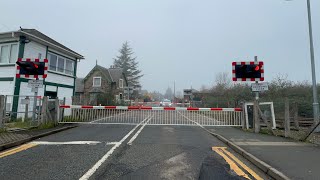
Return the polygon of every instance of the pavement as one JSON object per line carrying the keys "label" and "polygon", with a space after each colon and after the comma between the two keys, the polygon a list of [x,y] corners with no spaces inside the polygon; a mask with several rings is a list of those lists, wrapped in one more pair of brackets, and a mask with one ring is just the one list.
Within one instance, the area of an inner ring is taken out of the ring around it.
{"label": "pavement", "polygon": [[84,125],[44,137],[23,145],[6,151],[0,152],[0,175],[1,179],[34,179],[129,179],[242,179],[271,179],[255,166],[244,158],[239,155],[225,144],[202,128],[198,126],[170,126],[166,125],[156,126],[149,125],[145,126],[146,121],[138,125],[83,124]]}
{"label": "pavement", "polygon": [[283,173],[291,179],[319,179],[320,177],[319,165],[320,159],[320,149],[319,145],[311,144],[312,143],[299,142],[286,138],[280,137],[264,134],[258,134],[244,131],[239,128],[223,127],[215,127],[213,128],[208,128],[208,130],[214,133],[222,136],[228,140],[239,146],[246,151],[269,165]]}
{"label": "pavement", "polygon": [[38,137],[39,136],[40,137],[51,134],[52,133],[58,132],[61,130],[67,129],[75,126],[73,125],[66,124],[62,124],[55,127],[46,129],[29,129],[11,128],[9,132],[4,132],[0,133],[0,151],[15,146],[22,144],[31,140]]}

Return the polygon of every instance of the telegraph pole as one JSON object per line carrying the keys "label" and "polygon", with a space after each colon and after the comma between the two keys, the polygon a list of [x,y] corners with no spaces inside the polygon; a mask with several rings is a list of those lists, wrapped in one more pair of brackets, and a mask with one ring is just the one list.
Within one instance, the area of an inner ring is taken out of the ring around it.
{"label": "telegraph pole", "polygon": [[174,107],[176,103],[175,102],[175,80],[174,82],[174,97],[173,101]]}

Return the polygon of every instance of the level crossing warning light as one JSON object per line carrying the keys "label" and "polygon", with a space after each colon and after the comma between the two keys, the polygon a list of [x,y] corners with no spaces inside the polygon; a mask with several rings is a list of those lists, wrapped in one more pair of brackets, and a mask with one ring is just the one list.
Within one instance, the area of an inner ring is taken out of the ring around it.
{"label": "level crossing warning light", "polygon": [[27,59],[19,58],[18,59],[17,63],[16,61],[17,66],[16,71],[16,77],[19,78],[23,77],[26,78],[46,78],[47,76],[48,64],[48,60],[46,59],[43,60],[26,58]]}
{"label": "level crossing warning light", "polygon": [[233,81],[264,81],[264,65],[262,61],[257,62],[253,61],[249,61],[251,62],[233,62],[232,65],[232,69]]}

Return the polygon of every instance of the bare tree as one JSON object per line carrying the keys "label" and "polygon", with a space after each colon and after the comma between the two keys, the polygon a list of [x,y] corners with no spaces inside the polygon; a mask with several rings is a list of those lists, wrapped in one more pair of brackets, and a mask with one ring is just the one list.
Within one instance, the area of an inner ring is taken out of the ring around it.
{"label": "bare tree", "polygon": [[220,72],[216,74],[215,81],[216,86],[220,87],[224,89],[226,89],[230,88],[232,84],[231,79],[231,77],[230,77],[228,72]]}
{"label": "bare tree", "polygon": [[288,75],[286,74],[277,74],[276,77],[275,76],[271,82],[271,85],[275,85],[273,86],[280,88],[278,89],[283,89],[288,88],[293,86],[293,82],[289,80],[288,79]]}

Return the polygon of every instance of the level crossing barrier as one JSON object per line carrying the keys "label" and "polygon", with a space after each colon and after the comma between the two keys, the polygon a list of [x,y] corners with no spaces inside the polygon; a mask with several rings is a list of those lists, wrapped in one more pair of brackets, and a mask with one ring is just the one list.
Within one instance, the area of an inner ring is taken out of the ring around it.
{"label": "level crossing barrier", "polygon": [[196,108],[188,107],[190,108],[180,107],[156,107],[134,106],[92,106],[70,105],[61,105],[60,109],[71,109],[71,113],[67,116],[62,116],[58,123],[78,123],[101,124],[130,124],[134,125],[139,123],[146,119],[149,119],[147,125],[188,125],[192,126],[196,125],[207,126],[241,126],[242,124],[243,113],[241,108]]}

